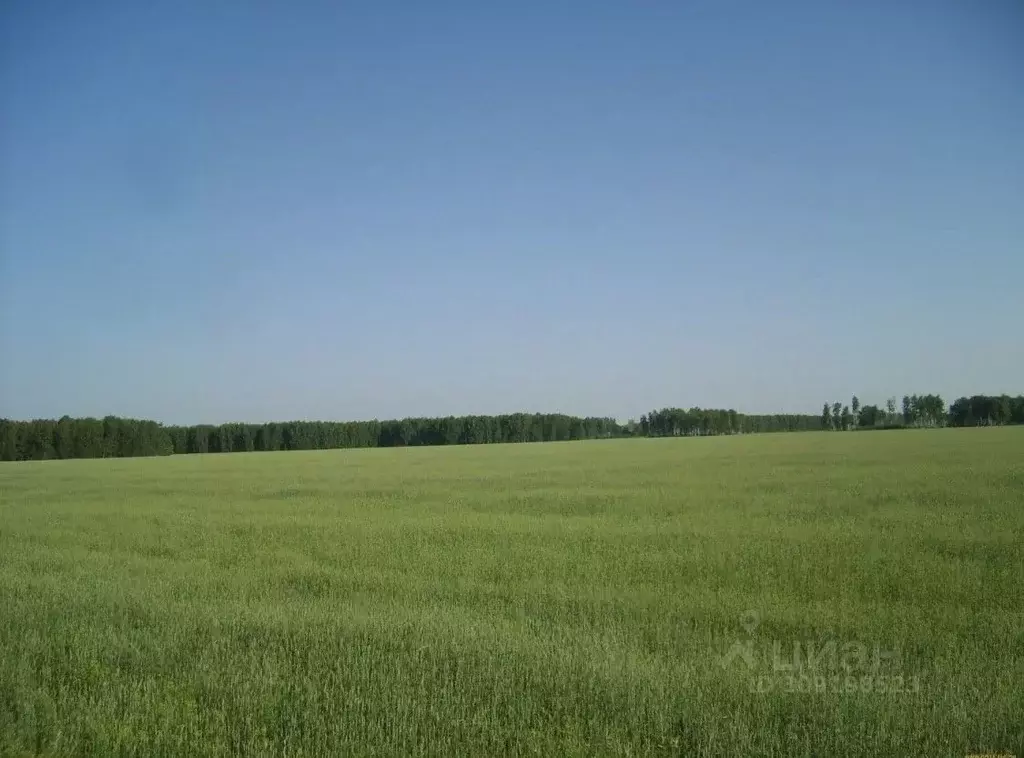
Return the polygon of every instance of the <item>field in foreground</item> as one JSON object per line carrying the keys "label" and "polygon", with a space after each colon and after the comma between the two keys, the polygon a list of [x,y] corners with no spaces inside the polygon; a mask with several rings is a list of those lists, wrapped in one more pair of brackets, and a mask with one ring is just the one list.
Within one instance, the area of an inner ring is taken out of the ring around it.
{"label": "field in foreground", "polygon": [[1009,428],[562,443],[0,464],[0,755],[599,755],[950,756],[1024,749],[1024,429]]}

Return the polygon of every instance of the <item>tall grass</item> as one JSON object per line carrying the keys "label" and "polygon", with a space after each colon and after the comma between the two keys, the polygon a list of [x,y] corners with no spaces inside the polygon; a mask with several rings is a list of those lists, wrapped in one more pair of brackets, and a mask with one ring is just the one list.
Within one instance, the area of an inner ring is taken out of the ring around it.
{"label": "tall grass", "polygon": [[971,752],[1024,751],[1024,429],[919,430],[887,435],[823,434],[196,456],[170,458],[0,464],[0,752],[7,755],[288,756],[339,755],[576,755],[961,756]]}

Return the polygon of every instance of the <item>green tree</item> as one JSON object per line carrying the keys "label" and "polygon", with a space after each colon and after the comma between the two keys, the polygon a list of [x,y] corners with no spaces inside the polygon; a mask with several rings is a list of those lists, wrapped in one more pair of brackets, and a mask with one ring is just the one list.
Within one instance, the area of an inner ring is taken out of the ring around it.
{"label": "green tree", "polygon": [[0,419],[0,461],[14,461],[19,460],[19,427],[18,423],[8,419]]}
{"label": "green tree", "polygon": [[36,419],[28,423],[21,450],[22,460],[46,460],[55,457],[53,445],[55,424],[52,420]]}
{"label": "green tree", "polygon": [[849,406],[843,406],[841,413],[841,419],[840,428],[845,431],[850,429],[852,425],[852,417]]}
{"label": "green tree", "polygon": [[999,399],[996,412],[996,423],[1001,424],[1007,424],[1012,422],[1013,411],[1011,398],[1006,395],[1002,395]]}
{"label": "green tree", "polygon": [[54,442],[53,444],[56,457],[62,459],[66,459],[74,457],[75,437],[75,421],[65,414],[57,423],[54,430]]}
{"label": "green tree", "polygon": [[882,413],[878,406],[872,405],[865,405],[860,408],[857,420],[857,426],[860,428],[869,428],[875,426],[882,418]]}
{"label": "green tree", "polygon": [[892,424],[896,421],[896,397],[891,397],[886,400],[887,423]]}

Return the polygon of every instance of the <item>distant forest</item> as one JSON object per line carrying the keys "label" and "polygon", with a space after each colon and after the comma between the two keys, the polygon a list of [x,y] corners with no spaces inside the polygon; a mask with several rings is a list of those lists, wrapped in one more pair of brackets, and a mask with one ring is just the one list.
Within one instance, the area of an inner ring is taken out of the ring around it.
{"label": "distant forest", "polygon": [[797,414],[749,415],[729,409],[663,408],[622,424],[611,418],[593,417],[583,418],[559,414],[520,414],[342,422],[297,421],[260,424],[231,423],[219,425],[166,426],[154,421],[116,417],[18,421],[0,418],[0,461],[14,461],[75,458],[103,458],[208,453],[558,441],[634,437],[695,436],[804,431],[846,431],[896,428],[1024,424],[1024,396],[977,396],[960,398],[947,408],[938,395],[905,396],[899,406],[891,397],[884,406],[862,405],[856,396],[847,404],[825,403],[821,415]]}

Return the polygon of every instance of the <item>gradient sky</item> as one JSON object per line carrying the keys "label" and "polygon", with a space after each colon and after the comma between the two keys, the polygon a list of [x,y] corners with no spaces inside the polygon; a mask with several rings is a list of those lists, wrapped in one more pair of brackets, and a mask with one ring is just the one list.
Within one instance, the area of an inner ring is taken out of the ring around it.
{"label": "gradient sky", "polygon": [[0,14],[0,417],[122,414],[176,423],[546,411],[630,417],[664,405],[730,407],[749,412],[819,411],[824,400],[883,402],[888,395],[935,391],[945,396],[1024,391],[1024,9],[1019,0],[736,2],[725,0],[624,2],[236,2],[9,0]]}

